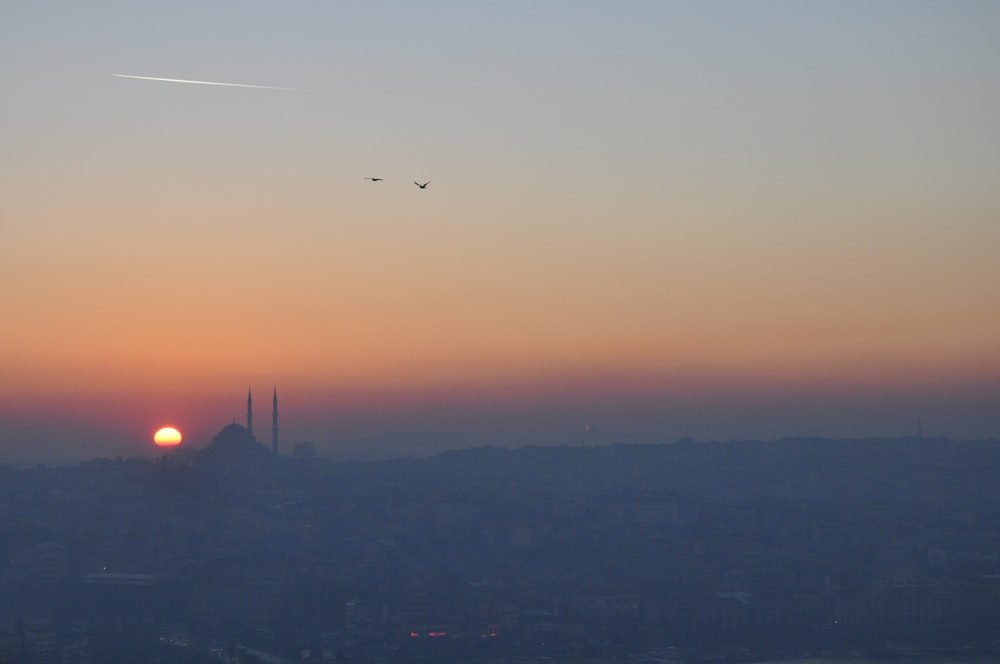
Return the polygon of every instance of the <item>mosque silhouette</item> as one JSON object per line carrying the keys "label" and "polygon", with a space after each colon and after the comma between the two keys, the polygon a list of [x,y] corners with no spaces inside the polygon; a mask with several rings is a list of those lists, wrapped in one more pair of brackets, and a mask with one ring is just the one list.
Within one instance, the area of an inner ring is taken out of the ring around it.
{"label": "mosque silhouette", "polygon": [[253,429],[253,405],[252,390],[248,388],[246,425],[245,427],[235,421],[225,426],[213,438],[211,444],[201,450],[201,456],[206,459],[225,460],[239,457],[244,458],[251,457],[278,456],[278,398],[275,386],[272,401],[273,406],[272,415],[272,437],[270,450],[258,441]]}

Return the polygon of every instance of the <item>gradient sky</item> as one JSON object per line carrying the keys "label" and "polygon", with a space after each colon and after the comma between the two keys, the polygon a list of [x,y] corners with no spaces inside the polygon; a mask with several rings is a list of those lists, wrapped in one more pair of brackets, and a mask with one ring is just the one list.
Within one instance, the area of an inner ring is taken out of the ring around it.
{"label": "gradient sky", "polygon": [[[45,2],[13,0],[0,7],[0,462],[150,455],[155,428],[171,423],[198,447],[234,417],[242,421],[248,384],[255,389],[257,429],[270,429],[270,389],[279,386],[283,444],[309,440],[331,457],[371,438],[394,432],[447,432],[449,444],[618,442],[799,436],[906,435],[923,419],[925,433],[963,437],[1000,436],[1000,2],[782,2]],[[113,73],[304,88],[298,92],[217,87],[114,78]]]}

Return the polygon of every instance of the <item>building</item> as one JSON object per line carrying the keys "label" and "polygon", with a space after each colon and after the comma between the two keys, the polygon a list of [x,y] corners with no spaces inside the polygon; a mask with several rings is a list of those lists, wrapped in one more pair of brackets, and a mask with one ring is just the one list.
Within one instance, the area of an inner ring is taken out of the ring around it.
{"label": "building", "polygon": [[[278,399],[275,385],[272,400],[272,437],[271,446],[273,454],[278,454]],[[247,422],[246,431],[254,442],[257,442],[253,432],[253,411],[252,390],[248,387],[247,406]]]}
{"label": "building", "polygon": [[[221,429],[213,438],[211,444],[199,452],[203,458],[211,460],[230,459],[237,456],[242,457],[260,457],[262,452],[267,454],[268,448],[259,442],[253,430],[253,402],[252,391],[248,388],[246,426],[239,425],[235,420]],[[272,401],[272,437],[270,451],[270,455],[278,455],[278,398],[275,386]]]}

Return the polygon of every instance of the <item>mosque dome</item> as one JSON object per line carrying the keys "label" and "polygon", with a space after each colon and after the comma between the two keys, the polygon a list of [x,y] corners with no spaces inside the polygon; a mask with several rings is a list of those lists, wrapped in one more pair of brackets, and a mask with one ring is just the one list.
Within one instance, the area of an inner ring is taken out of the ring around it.
{"label": "mosque dome", "polygon": [[257,442],[256,438],[246,427],[234,422],[222,428],[212,439],[212,443],[202,450],[202,456],[207,459],[212,459],[231,462],[236,460],[252,458],[265,455],[270,456],[270,451],[265,447]]}
{"label": "mosque dome", "polygon": [[278,452],[278,401],[276,388],[272,398],[272,438],[271,449],[259,443],[253,429],[253,410],[252,393],[248,390],[247,398],[247,415],[246,426],[237,423],[234,418],[232,423],[225,425],[213,438],[211,443],[198,452],[201,458],[211,462],[220,462],[224,465],[229,466],[246,462],[272,461]]}
{"label": "mosque dome", "polygon": [[247,429],[243,426],[235,422],[227,425],[215,436],[215,439],[235,439],[244,438],[248,439],[251,437]]}

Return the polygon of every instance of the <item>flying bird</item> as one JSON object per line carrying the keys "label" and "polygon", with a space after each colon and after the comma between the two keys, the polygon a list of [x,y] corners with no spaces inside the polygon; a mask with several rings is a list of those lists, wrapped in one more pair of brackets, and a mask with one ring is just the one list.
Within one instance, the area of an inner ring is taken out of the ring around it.
{"label": "flying bird", "polygon": [[369,180],[373,182],[377,182],[385,180],[383,179],[385,178],[373,177],[366,177],[363,179]]}
{"label": "flying bird", "polygon": [[430,184],[430,181],[421,184],[415,181],[414,180],[414,184],[418,186],[418,187],[422,189],[426,189],[427,185]]}

